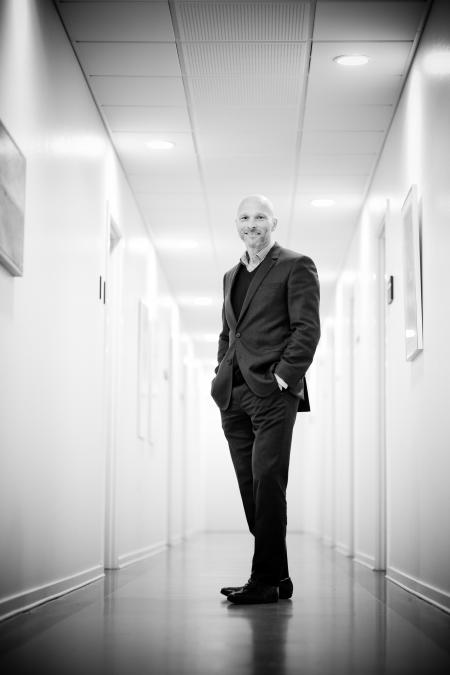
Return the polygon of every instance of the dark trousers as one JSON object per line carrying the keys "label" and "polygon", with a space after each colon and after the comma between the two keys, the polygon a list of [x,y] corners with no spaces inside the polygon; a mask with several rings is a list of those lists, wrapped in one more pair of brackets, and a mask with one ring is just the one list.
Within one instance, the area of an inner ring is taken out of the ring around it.
{"label": "dark trousers", "polygon": [[223,429],[228,442],[250,532],[254,535],[254,551],[251,578],[262,583],[278,586],[280,580],[289,576],[286,546],[286,529],[287,519],[286,494],[292,434],[298,407],[298,399],[287,391],[278,389],[268,397],[259,398],[244,383],[233,387],[231,402],[229,408],[221,412]]}

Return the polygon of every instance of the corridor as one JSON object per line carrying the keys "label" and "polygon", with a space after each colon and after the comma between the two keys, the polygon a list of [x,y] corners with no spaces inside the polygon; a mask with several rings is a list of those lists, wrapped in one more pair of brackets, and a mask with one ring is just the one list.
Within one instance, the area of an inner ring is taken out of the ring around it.
{"label": "corridor", "polygon": [[248,560],[251,553],[249,536],[241,534],[210,534],[196,536],[185,543],[120,571],[108,573],[105,579],[17,617],[0,626],[0,668],[3,675],[101,675],[295,675],[445,675],[450,669],[450,617],[362,566],[354,563],[306,535],[290,535],[289,543],[294,591],[293,599],[266,606],[233,606],[218,591],[223,584],[244,581],[248,575]]}
{"label": "corridor", "polygon": [[[183,675],[285,675],[431,675],[450,672],[450,380],[448,296],[450,248],[450,3],[446,0],[0,0],[0,668],[2,675]],[[259,544],[255,577],[260,586],[233,604],[218,592],[222,586],[243,584],[249,577],[253,551],[233,466],[237,467],[248,520]],[[293,599],[276,601],[276,584],[288,575],[284,544],[286,503]]]}

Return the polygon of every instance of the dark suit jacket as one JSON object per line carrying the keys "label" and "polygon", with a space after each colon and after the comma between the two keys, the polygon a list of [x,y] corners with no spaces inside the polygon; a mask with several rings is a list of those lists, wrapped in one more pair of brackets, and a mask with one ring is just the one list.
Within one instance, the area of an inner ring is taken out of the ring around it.
{"label": "dark suit jacket", "polygon": [[223,327],[219,337],[218,362],[211,389],[212,398],[223,411],[229,406],[232,386],[233,358],[235,357],[247,385],[257,396],[264,397],[270,395],[278,386],[273,373],[278,374],[289,386],[289,390],[299,398],[298,411],[310,411],[305,374],[311,363],[320,337],[319,300],[320,294],[316,268],[311,258],[281,247],[276,242],[256,271],[250,285],[239,317],[235,317],[231,303],[231,289],[240,263],[227,272],[224,277]]}

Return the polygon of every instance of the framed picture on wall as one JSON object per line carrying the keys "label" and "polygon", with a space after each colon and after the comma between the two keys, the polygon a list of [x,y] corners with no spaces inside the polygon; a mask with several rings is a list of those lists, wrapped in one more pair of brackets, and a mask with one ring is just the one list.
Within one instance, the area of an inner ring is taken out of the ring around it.
{"label": "framed picture on wall", "polygon": [[0,120],[0,262],[12,276],[23,276],[24,225],[25,189],[26,159],[5,127]]}
{"label": "framed picture on wall", "polygon": [[423,349],[422,304],[420,232],[420,227],[417,185],[412,185],[404,202],[401,213],[402,217],[403,252],[404,305],[406,360],[412,361]]}

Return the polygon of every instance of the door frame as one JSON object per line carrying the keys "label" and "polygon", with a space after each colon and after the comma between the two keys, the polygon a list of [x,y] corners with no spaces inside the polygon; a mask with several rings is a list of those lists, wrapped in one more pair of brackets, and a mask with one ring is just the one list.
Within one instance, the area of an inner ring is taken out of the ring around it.
{"label": "door frame", "polygon": [[119,569],[117,543],[117,515],[116,511],[117,497],[117,419],[120,365],[120,333],[122,290],[123,237],[116,220],[112,217],[108,204],[105,243],[106,309],[105,316],[104,349],[105,377],[105,472],[106,476],[105,485],[105,518],[104,541],[104,569]]}
{"label": "door frame", "polygon": [[386,441],[386,345],[387,334],[386,329],[387,281],[386,276],[386,231],[390,216],[390,207],[389,200],[386,200],[386,208],[379,225],[377,235],[378,249],[377,253],[378,277],[378,337],[377,355],[378,365],[378,436],[376,464],[376,495],[375,528],[374,570],[385,570],[387,559],[387,464]]}

